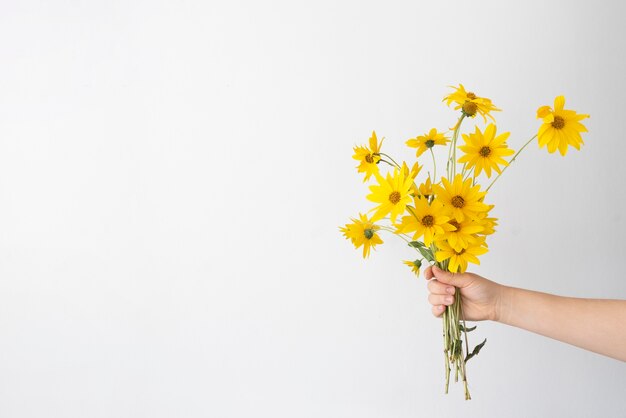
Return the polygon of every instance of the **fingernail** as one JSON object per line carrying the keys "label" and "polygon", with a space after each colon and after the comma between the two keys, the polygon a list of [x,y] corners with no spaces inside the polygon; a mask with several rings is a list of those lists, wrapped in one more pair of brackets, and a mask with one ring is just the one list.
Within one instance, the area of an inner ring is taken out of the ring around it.
{"label": "fingernail", "polygon": [[454,287],[448,287],[447,286],[446,291],[448,294],[453,294],[454,292]]}
{"label": "fingernail", "polygon": [[444,301],[447,303],[451,303],[453,302],[453,298],[450,296],[446,296],[448,297],[445,297]]}

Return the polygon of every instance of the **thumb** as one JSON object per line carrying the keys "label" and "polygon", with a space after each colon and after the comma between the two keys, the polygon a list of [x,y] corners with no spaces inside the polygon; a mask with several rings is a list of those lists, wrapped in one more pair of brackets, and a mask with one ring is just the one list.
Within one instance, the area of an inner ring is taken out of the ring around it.
{"label": "thumb", "polygon": [[435,279],[440,282],[462,288],[468,286],[471,282],[471,276],[465,273],[453,273],[443,270],[436,266],[432,266],[432,272]]}

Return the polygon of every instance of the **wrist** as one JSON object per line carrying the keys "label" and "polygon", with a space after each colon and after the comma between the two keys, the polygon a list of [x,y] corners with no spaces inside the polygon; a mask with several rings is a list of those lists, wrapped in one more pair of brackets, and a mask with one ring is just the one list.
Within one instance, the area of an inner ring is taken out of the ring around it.
{"label": "wrist", "polygon": [[506,322],[506,318],[508,318],[511,304],[512,293],[514,289],[510,287],[503,285],[499,285],[496,294],[495,302],[491,320],[502,323]]}

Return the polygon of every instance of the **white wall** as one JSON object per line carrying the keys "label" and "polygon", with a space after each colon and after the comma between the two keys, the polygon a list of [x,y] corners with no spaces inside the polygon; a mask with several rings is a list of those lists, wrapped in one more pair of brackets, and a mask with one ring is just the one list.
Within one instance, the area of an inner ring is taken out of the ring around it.
{"label": "white wall", "polygon": [[340,235],[336,227],[369,207],[351,155],[353,145],[365,141],[373,128],[386,137],[387,150],[403,159],[412,157],[403,141],[434,126],[449,127],[457,115],[441,103],[449,85],[461,82],[491,99],[505,111],[497,115],[499,130],[512,132],[510,146],[518,147],[539,128],[535,108],[564,93],[571,108],[590,114],[585,149],[562,158],[530,146],[490,194],[501,224],[477,272],[506,284],[573,296],[626,298],[626,282],[623,271],[626,232],[624,179],[626,70],[624,7],[617,2],[544,1],[402,2],[11,1],[3,0],[0,6],[0,417],[378,417],[463,416],[467,417],[624,416],[626,364],[499,324],[481,323],[474,339],[488,337],[488,344],[468,370],[474,401],[464,402],[460,384],[444,397],[440,322],[431,316],[423,280],[414,278],[400,262],[409,253],[391,238],[366,262]]}

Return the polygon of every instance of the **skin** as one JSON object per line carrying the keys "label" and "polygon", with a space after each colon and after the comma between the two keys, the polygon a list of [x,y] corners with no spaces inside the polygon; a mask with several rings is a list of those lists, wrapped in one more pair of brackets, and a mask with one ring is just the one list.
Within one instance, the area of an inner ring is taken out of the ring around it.
{"label": "skin", "polygon": [[463,303],[463,311],[467,320],[476,321],[490,320],[517,327],[591,351],[626,362],[626,300],[571,298],[506,286],[497,283],[472,273],[453,274],[434,267],[425,269],[425,277],[428,281],[429,299],[434,316],[440,317],[446,307],[454,302],[455,286],[459,288]]}

